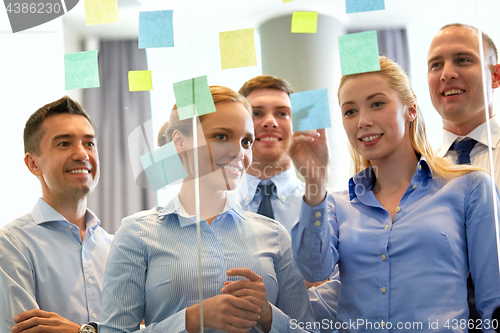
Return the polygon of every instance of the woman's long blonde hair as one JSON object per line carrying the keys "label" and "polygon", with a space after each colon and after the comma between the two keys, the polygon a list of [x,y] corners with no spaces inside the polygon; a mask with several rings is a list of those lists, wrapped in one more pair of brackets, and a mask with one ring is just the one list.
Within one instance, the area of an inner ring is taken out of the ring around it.
{"label": "woman's long blonde hair", "polygon": [[[424,120],[422,115],[417,105],[417,98],[411,87],[410,79],[398,64],[384,56],[379,56],[381,70],[378,72],[362,73],[342,76],[339,87],[338,94],[344,85],[348,80],[362,75],[371,74],[379,74],[385,77],[390,87],[398,92],[401,102],[407,106],[416,106],[417,113],[409,128],[410,142],[416,153],[424,157],[427,161],[434,174],[443,178],[448,179],[463,175],[472,171],[484,171],[483,169],[466,165],[452,165],[442,158],[436,156],[427,138]],[[365,169],[371,165],[370,161],[362,157],[349,142],[349,148],[354,165],[354,172],[357,173]]]}

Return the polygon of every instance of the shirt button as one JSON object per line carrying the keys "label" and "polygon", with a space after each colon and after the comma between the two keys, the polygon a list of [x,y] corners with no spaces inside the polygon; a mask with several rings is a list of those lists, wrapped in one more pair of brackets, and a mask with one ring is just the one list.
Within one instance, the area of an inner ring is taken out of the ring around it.
{"label": "shirt button", "polygon": [[281,199],[284,200],[285,198],[284,194],[283,196],[282,194]]}
{"label": "shirt button", "polygon": [[382,293],[385,293],[387,291],[386,287],[382,287],[381,290]]}
{"label": "shirt button", "polygon": [[250,198],[248,197],[247,196],[246,201],[250,201]]}
{"label": "shirt button", "polygon": [[417,186],[415,183],[412,187],[413,191],[414,190],[418,187]]}
{"label": "shirt button", "polygon": [[321,212],[316,212],[315,215],[315,217],[320,217],[321,216]]}
{"label": "shirt button", "polygon": [[386,325],[384,321],[381,322],[382,328],[385,328],[385,324]]}
{"label": "shirt button", "polygon": [[422,166],[420,164],[418,167],[419,172],[421,170]]}
{"label": "shirt button", "polygon": [[386,230],[388,229],[389,225],[387,225],[383,228]]}
{"label": "shirt button", "polygon": [[315,223],[315,225],[319,227],[320,225],[321,227],[321,222],[318,220],[316,220]]}
{"label": "shirt button", "polygon": [[92,278],[89,278],[88,281],[90,283],[94,282],[93,281]]}
{"label": "shirt button", "polygon": [[97,317],[96,313],[92,313],[92,317],[95,318]]}
{"label": "shirt button", "polygon": [[396,209],[396,213],[399,213],[401,210],[402,209],[398,206]]}
{"label": "shirt button", "polygon": [[382,253],[381,258],[384,262],[386,260],[386,256],[387,255],[383,254]]}

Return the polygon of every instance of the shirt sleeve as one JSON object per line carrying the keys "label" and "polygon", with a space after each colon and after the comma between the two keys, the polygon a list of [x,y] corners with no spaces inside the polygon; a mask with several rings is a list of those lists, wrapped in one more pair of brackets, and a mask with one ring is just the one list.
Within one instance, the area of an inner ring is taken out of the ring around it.
{"label": "shirt sleeve", "polygon": [[15,323],[13,319],[16,315],[26,311],[39,308],[35,296],[35,278],[33,274],[33,268],[28,253],[22,244],[16,238],[6,231],[0,231],[0,292],[2,296],[0,299],[0,332],[10,332]]}
{"label": "shirt sleeve", "polygon": [[338,241],[338,226],[335,211],[334,200],[332,195],[328,194],[324,201],[319,205],[315,207],[311,207],[303,200],[298,222],[294,226],[291,232],[293,255],[293,263],[298,272],[308,281],[313,282],[322,281],[328,279],[331,275],[338,260],[339,256],[337,249]]}
{"label": "shirt sleeve", "polygon": [[[145,308],[145,283],[147,275],[147,249],[141,241],[140,225],[132,216],[123,220],[122,225],[113,240],[106,266],[102,304],[102,320],[99,326],[99,333],[116,332],[132,332],[139,331]],[[185,308],[162,321],[157,323],[152,323],[140,332],[186,332],[185,327]]]}
{"label": "shirt sleeve", "polygon": [[273,319],[270,333],[287,332],[319,332],[316,328],[310,328],[308,324],[314,324],[314,314],[308,296],[304,280],[296,273],[292,265],[290,237],[283,226],[279,231],[279,241],[280,255],[277,260],[276,265],[276,274],[279,288],[276,306],[272,305]]}
{"label": "shirt sleeve", "polygon": [[[466,235],[468,250],[468,256],[470,273],[475,286],[476,306],[478,311],[482,317],[483,332],[496,332],[491,326],[492,313],[495,309],[500,306],[500,278],[497,243],[497,231],[495,225],[495,218],[493,204],[493,199],[499,209],[500,207],[498,192],[496,185],[492,193],[491,179],[487,174],[480,172],[472,172],[470,179],[473,179],[469,185],[470,189],[466,209]],[[497,219],[500,218],[497,211]]]}
{"label": "shirt sleeve", "polygon": [[316,322],[325,323],[327,325],[321,325],[320,330],[321,333],[329,333],[334,331],[335,326],[339,293],[341,284],[339,278],[338,264],[330,278],[331,279],[316,287],[312,287],[308,289],[308,293],[314,313]]}

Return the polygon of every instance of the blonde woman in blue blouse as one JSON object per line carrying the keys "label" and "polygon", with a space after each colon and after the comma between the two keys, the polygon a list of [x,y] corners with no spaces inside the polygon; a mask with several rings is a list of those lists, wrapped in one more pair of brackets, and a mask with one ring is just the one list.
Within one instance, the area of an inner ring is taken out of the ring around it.
{"label": "blonde woman in blue blouse", "polygon": [[304,282],[292,268],[290,239],[284,227],[275,221],[259,215],[243,211],[237,202],[227,195],[227,191],[236,188],[252,160],[253,124],[250,115],[251,107],[245,98],[226,87],[212,86],[211,91],[217,112],[199,116],[198,142],[193,142],[192,119],[180,120],[175,105],[166,132],[166,142],[173,142],[188,175],[184,180],[179,194],[165,206],[138,213],[124,219],[111,247],[106,270],[103,297],[103,320],[99,327],[99,333],[138,331],[143,318],[146,326],[143,332],[199,332],[201,327],[199,299],[196,224],[194,195],[195,162],[193,148],[197,145],[199,153],[199,175],[201,247],[201,270],[203,281],[203,321],[206,332],[305,332],[298,324],[294,330],[290,328],[290,320],[305,323],[314,320]]}
{"label": "blonde woman in blue blouse", "polygon": [[[425,129],[409,79],[400,66],[385,57],[380,57],[381,71],[343,76],[338,93],[344,128],[350,143],[356,174],[350,181],[347,191],[327,194],[322,187],[325,182],[326,174],[312,174],[317,178],[306,177],[306,193],[299,223],[292,230],[294,258],[298,268],[307,281],[320,281],[328,277],[338,262],[342,287],[338,300],[337,327],[342,332],[467,332],[469,327],[477,327],[489,332],[498,324],[491,320],[492,311],[500,305],[500,278],[493,205],[493,199],[498,203],[498,193],[492,190],[491,178],[479,169],[468,166],[452,166],[434,154],[426,138]],[[297,167],[308,161],[317,166],[325,166],[329,160],[324,151],[324,131],[296,136],[292,145],[291,155]],[[469,270],[476,288],[476,305],[482,316],[482,322],[469,322],[466,283]],[[472,66],[472,63],[461,62],[460,66]]]}

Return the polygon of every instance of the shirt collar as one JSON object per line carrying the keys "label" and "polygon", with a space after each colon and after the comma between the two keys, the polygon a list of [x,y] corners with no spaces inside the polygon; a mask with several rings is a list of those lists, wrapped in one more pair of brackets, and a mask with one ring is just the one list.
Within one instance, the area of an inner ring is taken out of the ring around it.
{"label": "shirt collar", "polygon": [[[41,224],[53,222],[65,222],[72,225],[69,221],[51,206],[47,203],[40,197],[31,212],[31,215],[35,223],[39,225]],[[86,228],[94,230],[100,225],[100,221],[94,213],[88,209],[86,211],[85,218]]]}
{"label": "shirt collar", "polygon": [[[349,179],[349,196],[351,201],[356,198],[371,190],[376,177],[372,166],[371,166],[359,172],[359,173]],[[428,163],[424,157],[421,157],[419,162],[417,163],[416,172],[412,179],[412,184],[414,181],[418,182],[422,179],[426,177],[432,177],[432,171]]]}
{"label": "shirt collar", "polygon": [[[185,210],[181,203],[178,194],[159,212],[159,218],[172,214],[178,215],[181,227],[184,227],[196,223],[196,215],[189,215]],[[226,197],[226,200],[223,211],[218,215],[231,214],[236,214],[242,218],[242,219],[246,219],[244,212],[240,204],[229,193]]]}
{"label": "shirt collar", "polygon": [[[291,167],[286,170],[276,175],[268,180],[271,181],[275,184],[276,188],[276,193],[279,200],[284,203],[298,185],[302,183],[298,178],[295,171],[295,168]],[[245,180],[240,184],[238,193],[240,201],[243,201],[245,206],[252,202],[257,192],[257,187],[262,181],[261,179],[250,174],[246,174]]]}
{"label": "shirt collar", "polygon": [[[465,136],[473,139],[477,141],[486,146],[488,146],[488,136],[486,122],[484,122],[469,133]],[[438,152],[438,157],[444,157],[452,145],[459,136],[444,129],[443,128],[442,145]],[[495,114],[490,120],[490,124],[492,144],[492,149],[495,149],[500,141],[500,119]]]}

